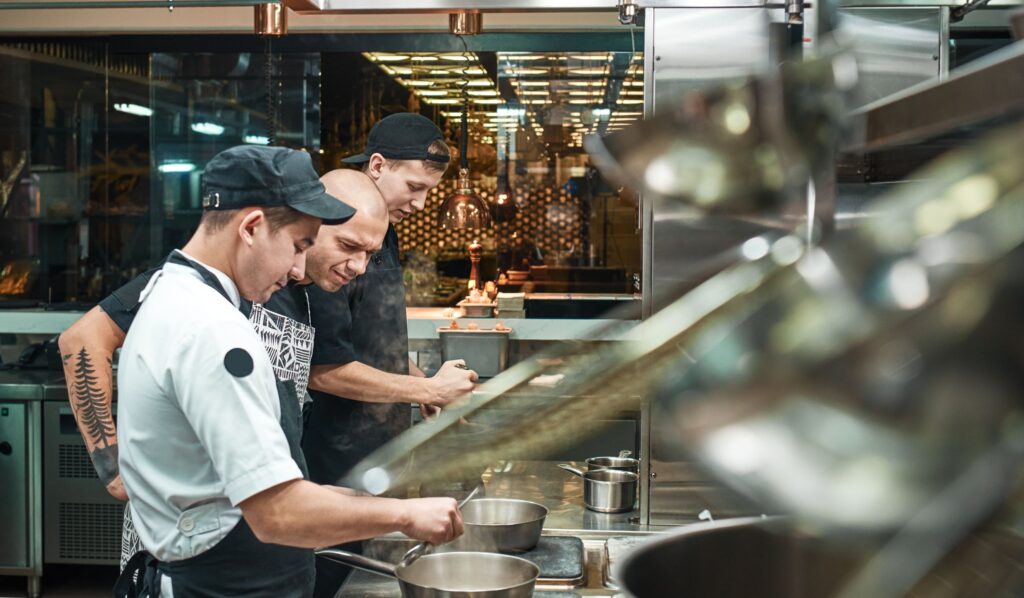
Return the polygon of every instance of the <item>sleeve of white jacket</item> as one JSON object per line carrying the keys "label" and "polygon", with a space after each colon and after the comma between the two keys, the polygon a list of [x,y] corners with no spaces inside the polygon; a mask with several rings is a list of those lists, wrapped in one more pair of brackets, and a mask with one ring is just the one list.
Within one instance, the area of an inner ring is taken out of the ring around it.
{"label": "sleeve of white jacket", "polygon": [[206,330],[192,330],[193,341],[184,343],[177,369],[172,375],[179,406],[201,442],[224,485],[224,493],[235,506],[250,497],[279,484],[303,477],[291,454],[280,424],[280,406],[273,372],[264,348],[250,325],[244,321],[208,325]]}

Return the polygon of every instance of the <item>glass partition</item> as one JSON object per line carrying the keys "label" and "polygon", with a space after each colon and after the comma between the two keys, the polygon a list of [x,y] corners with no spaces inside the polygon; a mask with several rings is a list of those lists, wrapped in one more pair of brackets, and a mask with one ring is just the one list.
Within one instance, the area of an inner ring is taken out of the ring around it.
{"label": "glass partition", "polygon": [[172,248],[182,246],[195,229],[201,214],[201,175],[206,164],[217,152],[242,144],[285,146],[320,154],[320,54],[243,53],[156,53],[152,55],[152,70],[150,131],[154,165],[149,208],[153,234],[148,252],[151,260],[159,260]]}
{"label": "glass partition", "polygon": [[164,258],[171,249],[184,245],[199,220],[201,171],[215,153],[237,144],[278,144],[320,153],[320,62],[318,53],[119,53],[107,42],[68,41],[56,43],[12,43],[0,45],[0,82],[6,90],[0,99],[0,308],[43,304],[53,309],[86,307]]}
{"label": "glass partition", "polygon": [[[238,144],[283,145],[310,152],[321,172],[341,166],[340,158],[362,150],[372,124],[390,113],[416,111],[437,122],[456,154],[464,105],[470,130],[467,153],[473,185],[490,209],[495,223],[488,229],[441,229],[437,224],[438,207],[455,186],[455,166],[431,193],[426,209],[398,224],[410,306],[453,306],[466,294],[470,265],[466,246],[475,239],[483,246],[482,278],[503,290],[542,294],[604,295],[632,299],[643,267],[637,198],[602,181],[582,147],[583,135],[613,131],[641,117],[643,102],[642,55],[631,51],[485,51],[469,48],[423,52],[350,51],[327,51],[341,40],[323,36],[291,37],[271,43],[239,35],[228,41],[175,36],[158,40],[113,38],[68,39],[42,43],[15,40],[0,44],[0,169],[0,308],[39,303],[56,307],[85,307],[162,260],[172,248],[183,246],[199,222],[201,172],[214,153]],[[443,47],[454,42],[426,36],[416,47]],[[379,36],[369,43],[393,47],[405,38]]]}
{"label": "glass partition", "polygon": [[484,246],[482,278],[497,281],[499,290],[567,294],[632,294],[643,265],[637,201],[631,193],[608,186],[592,166],[582,144],[583,135],[611,132],[643,117],[643,55],[631,52],[466,52],[413,53],[380,52],[363,55],[410,94],[408,105],[431,114],[446,124],[451,144],[455,145],[462,111],[466,109],[470,135],[467,154],[475,190],[491,205],[493,228],[481,230],[445,230],[438,228],[436,211],[443,198],[454,190],[455,167],[432,195],[425,212],[409,217],[397,227],[407,254],[417,267],[407,268],[410,304],[450,305],[463,294],[470,266],[466,247],[474,239]]}

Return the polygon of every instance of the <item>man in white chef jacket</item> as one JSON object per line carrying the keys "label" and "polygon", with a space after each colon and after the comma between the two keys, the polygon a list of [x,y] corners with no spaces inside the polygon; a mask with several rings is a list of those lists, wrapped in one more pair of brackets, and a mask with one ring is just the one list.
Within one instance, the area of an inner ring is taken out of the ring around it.
{"label": "man in white chef jacket", "polygon": [[260,303],[304,270],[305,252],[314,242],[321,222],[332,224],[347,220],[355,211],[324,191],[307,154],[282,148],[247,146],[226,150],[212,159],[204,173],[204,216],[198,231],[182,250],[174,253],[142,293],[142,303],[125,340],[119,363],[119,465],[140,539],[150,555],[125,570],[117,588],[153,596],[309,596],[313,586],[313,547],[363,539],[395,531],[438,544],[461,535],[462,521],[455,502],[447,498],[403,500],[356,496],[346,490],[305,482],[298,445],[299,415],[293,384],[277,381],[262,343],[238,307],[242,298]]}

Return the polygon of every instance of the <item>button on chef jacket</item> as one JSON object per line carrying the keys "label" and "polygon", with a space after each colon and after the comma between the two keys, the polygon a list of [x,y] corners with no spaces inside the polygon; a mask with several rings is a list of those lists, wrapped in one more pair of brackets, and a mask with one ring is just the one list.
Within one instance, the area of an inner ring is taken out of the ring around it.
{"label": "button on chef jacket", "polygon": [[196,269],[168,262],[142,294],[142,302],[122,347],[118,372],[119,402],[118,406],[119,468],[130,500],[129,504],[141,541],[159,561],[170,562],[191,558],[212,548],[234,528],[241,518],[240,502],[283,482],[302,478],[279,422],[281,413],[273,370],[259,337],[240,310],[238,289],[226,275],[210,267],[230,297],[230,302],[203,282]]}

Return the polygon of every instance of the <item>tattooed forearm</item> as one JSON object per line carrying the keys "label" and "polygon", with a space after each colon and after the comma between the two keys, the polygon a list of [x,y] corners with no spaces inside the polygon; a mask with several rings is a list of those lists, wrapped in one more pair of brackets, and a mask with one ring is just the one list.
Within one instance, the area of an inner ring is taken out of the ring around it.
{"label": "tattooed forearm", "polygon": [[118,447],[116,443],[106,447],[93,450],[90,454],[91,459],[98,476],[105,485],[109,485],[119,474],[118,465]]}
{"label": "tattooed forearm", "polygon": [[116,443],[115,427],[111,412],[111,398],[100,383],[100,375],[93,366],[91,357],[84,346],[77,355],[77,362],[74,366],[73,375],[73,383],[69,385],[73,393],[72,399],[80,429],[94,447],[98,450],[110,447]]}

